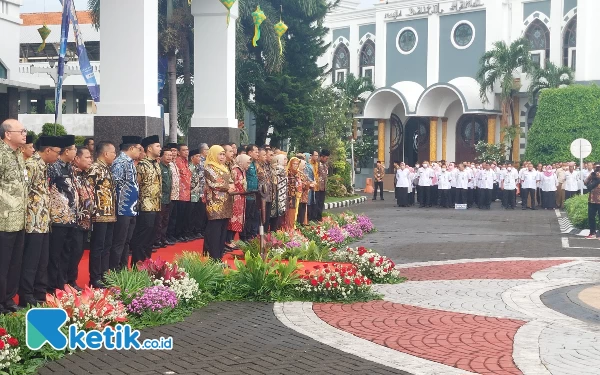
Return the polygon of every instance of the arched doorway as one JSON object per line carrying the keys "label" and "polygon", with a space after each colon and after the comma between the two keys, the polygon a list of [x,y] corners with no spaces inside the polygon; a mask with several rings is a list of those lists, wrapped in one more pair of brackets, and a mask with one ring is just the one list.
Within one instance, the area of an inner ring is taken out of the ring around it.
{"label": "arched doorway", "polygon": [[425,160],[429,160],[429,124],[426,118],[419,117],[410,117],[406,123],[404,141],[404,161],[407,165],[412,166]]}
{"label": "arched doorway", "polygon": [[456,162],[459,163],[465,161],[474,161],[476,157],[475,145],[480,141],[487,141],[487,121],[485,116],[475,115],[463,115],[457,123],[456,132]]}
{"label": "arched doorway", "polygon": [[392,113],[390,120],[390,146],[389,169],[390,173],[393,173],[394,163],[396,161],[403,161],[403,125],[400,118],[396,114]]}

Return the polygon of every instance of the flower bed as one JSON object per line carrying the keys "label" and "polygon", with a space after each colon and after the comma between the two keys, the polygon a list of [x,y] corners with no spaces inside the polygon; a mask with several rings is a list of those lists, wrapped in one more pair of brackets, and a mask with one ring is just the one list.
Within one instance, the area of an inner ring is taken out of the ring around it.
{"label": "flower bed", "polygon": [[[240,244],[245,253],[234,260],[234,268],[194,252],[183,252],[172,264],[159,258],[139,262],[135,269],[110,272],[105,275],[107,289],[85,288],[81,293],[68,286],[47,297],[47,306],[66,309],[69,319],[67,324],[75,324],[82,330],[98,329],[124,322],[131,324],[136,329],[181,321],[195,309],[213,300],[280,301],[364,301],[380,298],[371,288],[371,283],[390,283],[402,281],[391,260],[363,247],[353,248],[345,246],[375,229],[367,216],[346,213],[338,215],[327,215],[321,223],[289,231],[279,231],[265,235],[265,247],[268,254],[267,259],[261,259],[258,239]],[[40,351],[31,351],[25,345],[25,310],[0,317],[0,337],[0,373],[10,366],[10,374],[22,374],[33,373],[47,361],[61,358],[66,351],[56,351],[45,345]],[[315,266],[313,262],[326,262]]]}

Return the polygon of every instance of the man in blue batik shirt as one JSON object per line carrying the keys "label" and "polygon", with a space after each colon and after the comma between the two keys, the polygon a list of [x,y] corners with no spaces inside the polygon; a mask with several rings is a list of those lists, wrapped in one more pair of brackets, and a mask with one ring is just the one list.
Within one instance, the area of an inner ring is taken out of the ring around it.
{"label": "man in blue batik shirt", "polygon": [[[250,240],[258,235],[260,215],[258,206],[254,196],[249,194],[246,198],[245,221],[244,230],[241,235],[243,241]],[[247,188],[247,192],[258,191],[259,187],[259,183],[256,165],[258,163],[259,155],[259,151],[257,145],[249,145],[246,149],[247,156],[251,156],[252,160],[246,173]]]}
{"label": "man in blue batik shirt", "polygon": [[117,221],[114,227],[112,247],[110,251],[109,270],[118,270],[127,267],[129,254],[129,244],[135,228],[138,211],[139,186],[137,179],[137,174],[134,161],[138,159],[142,150],[141,144],[142,138],[137,136],[123,136],[120,148],[121,152],[112,164],[111,169],[114,181],[117,199]]}

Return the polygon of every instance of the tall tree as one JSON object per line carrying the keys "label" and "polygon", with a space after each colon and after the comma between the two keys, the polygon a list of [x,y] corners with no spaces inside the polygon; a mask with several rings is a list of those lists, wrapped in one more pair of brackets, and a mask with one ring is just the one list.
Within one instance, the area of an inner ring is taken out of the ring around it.
{"label": "tall tree", "polygon": [[528,90],[533,99],[536,100],[535,95],[540,91],[547,88],[558,88],[570,85],[574,83],[574,73],[570,67],[564,66],[559,67],[550,61],[545,61],[545,68],[536,68],[531,75],[531,82]]}
{"label": "tall tree", "polygon": [[[513,121],[517,118],[517,113],[513,113],[513,98],[520,88],[515,81],[515,76],[520,70],[527,73],[531,71],[532,64],[529,53],[530,45],[529,41],[524,38],[520,38],[508,45],[503,41],[498,41],[493,44],[494,48],[484,53],[480,60],[480,68],[477,74],[477,80],[480,86],[480,98],[485,104],[489,101],[488,96],[488,92],[493,92],[495,84],[499,83],[500,87],[500,91],[499,95],[501,104],[501,111],[502,115],[501,122],[502,128],[506,135],[514,134],[516,137],[516,131],[511,133],[504,129],[510,126],[520,126]],[[513,141],[506,138],[507,144],[510,140],[509,146],[512,154],[513,148]]]}

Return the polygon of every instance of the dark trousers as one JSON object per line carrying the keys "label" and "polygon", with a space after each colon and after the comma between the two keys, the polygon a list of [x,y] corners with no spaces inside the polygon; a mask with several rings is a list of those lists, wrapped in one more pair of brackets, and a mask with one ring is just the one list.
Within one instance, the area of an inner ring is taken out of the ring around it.
{"label": "dark trousers", "polygon": [[21,274],[18,293],[19,295],[19,304],[25,307],[28,303],[36,306],[36,299],[45,299],[47,291],[48,281],[47,273],[48,269],[49,249],[49,243],[50,233],[27,233],[25,236]]}
{"label": "dark trousers", "polygon": [[594,203],[589,203],[588,201],[588,222],[590,230],[590,235],[595,235],[596,233],[596,216],[600,214],[600,204]]}
{"label": "dark trousers", "polygon": [[131,262],[133,267],[138,261],[142,261],[151,258],[153,241],[153,234],[155,218],[158,212],[140,212],[136,223],[134,232],[131,241],[132,257]]}
{"label": "dark trousers", "polygon": [[116,224],[114,222],[113,239],[109,257],[109,270],[118,270],[127,268],[128,264],[129,253],[130,245],[134,230],[136,226],[136,216],[126,216],[118,215]]}
{"label": "dark trousers", "polygon": [[[241,234],[241,238],[244,242],[252,239],[258,235],[260,218],[260,213],[257,204],[257,200],[250,200],[246,199],[245,215],[244,230]],[[207,234],[208,222],[205,231],[205,235]]]}
{"label": "dark trousers", "polygon": [[277,216],[279,217],[274,217],[269,220],[269,231],[276,231],[280,229],[282,225],[283,219],[284,221],[285,216]]}
{"label": "dark trousers", "polygon": [[420,186],[419,196],[421,196],[420,202],[420,206],[423,207],[432,205],[431,200],[431,190],[432,186]]}
{"label": "dark trousers", "polygon": [[491,204],[493,189],[488,189],[480,188],[479,191],[479,208],[482,209],[489,209]]}
{"label": "dark trousers", "polygon": [[468,204],[468,189],[457,188],[456,191],[456,196],[455,203],[462,204]]}
{"label": "dark trousers", "polygon": [[450,196],[449,198],[450,193],[450,189],[438,189],[438,193],[440,197],[440,206],[446,208],[446,207],[450,207]]}
{"label": "dark trousers", "polygon": [[527,209],[527,205],[528,197],[530,197],[531,201],[531,208],[535,208],[535,195],[536,189],[530,188],[522,188],[521,191],[522,207]]}
{"label": "dark trousers", "polygon": [[17,293],[19,286],[23,252],[24,246],[24,238],[25,232],[23,230],[16,232],[0,232],[0,304],[5,306],[15,304],[12,300]]}
{"label": "dark trousers", "polygon": [[565,201],[572,197],[573,196],[578,195],[578,191],[566,191],[565,189]]}
{"label": "dark trousers", "polygon": [[449,200],[449,205],[452,207],[454,207],[455,203],[456,203],[457,191],[456,187],[451,187],[450,191]]}
{"label": "dark trousers", "polygon": [[[537,205],[540,206],[542,205],[543,200],[542,196],[543,197],[541,188],[537,188],[536,191],[536,197]],[[533,204],[532,205],[533,207]]]}
{"label": "dark trousers", "polygon": [[206,206],[204,202],[200,201],[191,203],[191,209],[190,224],[191,228],[190,230],[192,235],[203,235],[205,231],[207,219]]}
{"label": "dark trousers", "polygon": [[65,259],[68,259],[69,249],[70,242],[75,230],[75,227],[67,227],[54,225],[51,229],[49,249],[48,276],[48,290],[53,293],[57,289],[63,289],[66,282],[65,276],[67,271],[66,268]]}
{"label": "dark trousers", "polygon": [[513,190],[504,190],[503,193],[503,200],[505,208],[515,208],[516,204],[516,190],[512,189]]}
{"label": "dark trousers", "polygon": [[432,185],[430,188],[430,201],[429,206],[436,205],[439,203],[439,192],[438,185]]}
{"label": "dark trousers", "polygon": [[304,218],[306,217],[307,211],[307,203],[299,203],[298,208],[297,223],[303,224],[304,222]]}
{"label": "dark trousers", "polygon": [[406,207],[409,205],[408,194],[408,188],[404,187],[396,187],[395,190],[395,195],[397,202],[397,206],[402,207]]}
{"label": "dark trousers", "polygon": [[373,199],[376,199],[378,190],[379,188],[380,194],[380,198],[383,199],[383,181],[375,181]]}
{"label": "dark trousers", "polygon": [[191,201],[177,201],[177,218],[176,222],[177,222],[176,232],[175,234],[177,238],[186,237],[190,235],[190,223],[191,205]]}
{"label": "dark trousers", "polygon": [[263,226],[264,230],[265,233],[269,232],[270,228],[271,218],[271,213],[273,202],[267,202],[269,201],[265,202],[265,210],[264,221],[262,221]]}
{"label": "dark trousers", "polygon": [[316,191],[315,194],[316,207],[315,208],[315,220],[318,221],[322,221],[322,215],[324,210],[326,193],[325,191]]}
{"label": "dark trousers", "polygon": [[422,200],[423,197],[422,188],[421,186],[416,186],[417,202],[421,205],[423,205]]}
{"label": "dark trousers", "polygon": [[96,222],[94,225],[91,238],[89,266],[90,278],[90,283],[92,286],[97,284],[102,280],[105,273],[109,270],[110,250],[112,246],[113,236],[113,232],[115,223]]}
{"label": "dark trousers", "polygon": [[499,183],[494,183],[493,186],[492,201],[497,201],[495,200],[500,199],[501,196],[499,187]]}
{"label": "dark trousers", "polygon": [[70,253],[67,265],[66,266],[66,282],[71,285],[75,285],[78,277],[78,268],[84,252],[84,245],[87,239],[89,231],[79,229],[75,229],[71,238],[69,245],[69,251]]}
{"label": "dark trousers", "polygon": [[207,224],[206,232],[204,240],[204,252],[209,254],[210,257],[214,259],[221,259],[223,255],[223,252],[225,245],[227,233],[227,226],[230,219],[219,219],[215,220],[209,220]]}
{"label": "dark trousers", "polygon": [[467,204],[469,208],[473,206],[474,202],[475,193],[475,189],[473,188],[468,188],[467,191]]}
{"label": "dark trousers", "polygon": [[154,243],[159,244],[157,243],[162,243],[166,242],[167,236],[167,231],[169,222],[169,218],[172,203],[166,204],[161,204],[161,211],[157,217],[157,221],[155,229],[155,238]]}
{"label": "dark trousers", "polygon": [[170,210],[168,221],[166,236],[167,238],[172,240],[175,239],[176,235],[177,217],[177,202],[179,201],[171,201]]}

